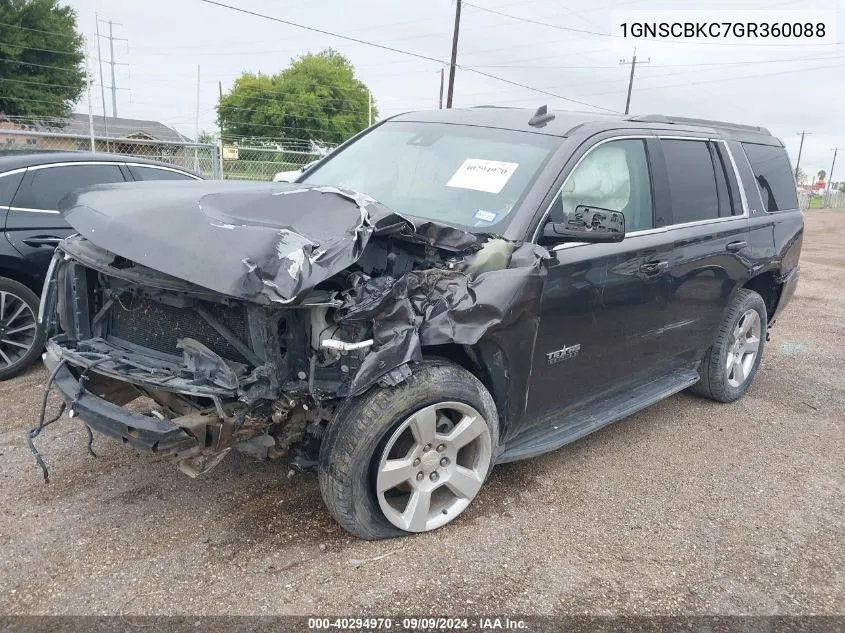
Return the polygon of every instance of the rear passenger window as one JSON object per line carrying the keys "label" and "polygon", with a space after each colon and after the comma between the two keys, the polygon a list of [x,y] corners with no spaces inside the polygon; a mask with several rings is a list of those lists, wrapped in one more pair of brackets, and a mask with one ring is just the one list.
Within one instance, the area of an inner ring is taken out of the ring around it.
{"label": "rear passenger window", "polygon": [[[661,142],[667,167],[673,217],[673,224],[679,224],[705,220],[716,219],[720,217],[719,193],[720,185],[717,181],[711,150],[707,141],[681,140],[663,139]],[[727,191],[725,183],[721,183],[724,191]]]}
{"label": "rear passenger window", "polygon": [[781,147],[748,143],[741,143],[749,161],[762,198],[765,210],[769,212],[796,209],[798,208],[797,194],[793,175],[785,149]]}
{"label": "rear passenger window", "polygon": [[161,169],[150,167],[141,167],[132,165],[129,168],[133,176],[137,180],[145,181],[152,180],[196,180],[196,178],[186,173],[165,169]]}
{"label": "rear passenger window", "polygon": [[33,169],[29,170],[15,198],[13,206],[41,210],[57,210],[59,201],[65,196],[78,189],[92,185],[125,181],[120,168],[115,164],[103,165],[79,164]]}

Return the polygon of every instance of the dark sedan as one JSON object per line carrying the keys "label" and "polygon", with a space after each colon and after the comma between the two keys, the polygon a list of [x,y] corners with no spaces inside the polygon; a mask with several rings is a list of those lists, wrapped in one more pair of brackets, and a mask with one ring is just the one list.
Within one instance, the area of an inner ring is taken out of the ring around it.
{"label": "dark sedan", "polygon": [[36,325],[39,297],[45,274],[56,244],[74,232],[58,212],[59,200],[75,190],[96,184],[154,180],[199,180],[199,176],[172,165],[143,159],[111,154],[60,152],[25,154],[9,154],[0,156],[0,219],[4,237],[0,241],[0,381],[18,374],[37,359],[43,347],[43,337]]}

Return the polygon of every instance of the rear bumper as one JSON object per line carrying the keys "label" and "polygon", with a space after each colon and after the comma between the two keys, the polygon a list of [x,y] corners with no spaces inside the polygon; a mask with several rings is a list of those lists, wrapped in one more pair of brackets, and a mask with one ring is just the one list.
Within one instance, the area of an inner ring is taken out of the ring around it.
{"label": "rear bumper", "polygon": [[769,326],[773,324],[782,311],[791,300],[796,290],[798,281],[800,274],[800,267],[796,265],[793,269],[786,273],[781,278],[782,288],[776,309],[769,322]]}
{"label": "rear bumper", "polygon": [[[172,422],[129,411],[105,400],[82,388],[66,364],[56,374],[54,383],[66,401],[73,404],[73,410],[91,429],[108,436],[122,440],[140,451],[162,453],[175,453],[199,446],[198,441]],[[55,348],[49,346],[43,360],[49,371],[53,371],[61,360]]]}

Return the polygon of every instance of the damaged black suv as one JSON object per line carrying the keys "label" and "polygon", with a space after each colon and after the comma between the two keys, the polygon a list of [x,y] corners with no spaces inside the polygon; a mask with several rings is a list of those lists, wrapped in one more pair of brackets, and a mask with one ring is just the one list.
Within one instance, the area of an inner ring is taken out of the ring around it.
{"label": "damaged black suv", "polygon": [[[763,128],[657,115],[628,117],[490,108],[402,114],[366,130],[303,174],[297,183],[140,183],[95,186],[79,192],[65,205],[64,216],[78,233],[60,244],[45,282],[40,319],[48,334],[45,362],[70,411],[89,428],[143,450],[169,455],[192,477],[208,471],[233,449],[264,459],[286,456],[297,469],[316,468],[324,500],[334,518],[351,533],[369,540],[431,530],[454,520],[475,498],[493,465],[549,452],[684,389],[726,403],[746,392],[760,364],[769,327],[795,291],[803,229],[792,172],[782,143]],[[45,409],[29,443],[45,425]]]}

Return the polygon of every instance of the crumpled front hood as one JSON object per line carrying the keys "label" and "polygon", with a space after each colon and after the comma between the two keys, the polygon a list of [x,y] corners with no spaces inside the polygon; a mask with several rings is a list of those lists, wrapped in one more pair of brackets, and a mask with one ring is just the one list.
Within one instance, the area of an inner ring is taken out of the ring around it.
{"label": "crumpled front hood", "polygon": [[335,188],[283,183],[253,183],[210,181],[184,182],[151,181],[93,186],[65,198],[61,204],[62,215],[73,228],[97,246],[129,260],[220,293],[261,303],[292,302],[316,285],[358,261],[372,235],[389,234],[455,251],[476,248],[478,239],[470,233],[432,223],[416,224],[364,195]]}

